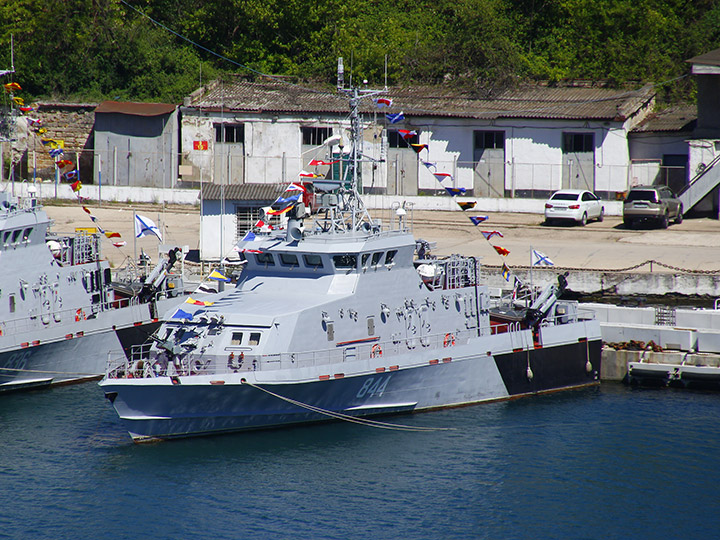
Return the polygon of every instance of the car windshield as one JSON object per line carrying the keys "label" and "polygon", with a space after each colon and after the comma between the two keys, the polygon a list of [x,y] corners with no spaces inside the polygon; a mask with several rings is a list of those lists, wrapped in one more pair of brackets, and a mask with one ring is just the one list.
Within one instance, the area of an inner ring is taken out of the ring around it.
{"label": "car windshield", "polygon": [[556,193],[550,198],[553,200],[557,200],[576,201],[578,198],[578,194],[574,193]]}
{"label": "car windshield", "polygon": [[638,201],[646,201],[655,203],[657,200],[656,192],[652,190],[631,190],[628,195],[626,199],[627,202]]}

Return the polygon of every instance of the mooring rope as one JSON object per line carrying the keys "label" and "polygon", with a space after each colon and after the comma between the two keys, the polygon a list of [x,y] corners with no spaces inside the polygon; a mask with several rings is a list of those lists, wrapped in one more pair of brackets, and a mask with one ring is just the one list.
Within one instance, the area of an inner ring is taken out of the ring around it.
{"label": "mooring rope", "polygon": [[389,423],[360,418],[324,409],[301,402],[281,395],[273,392],[262,387],[243,380],[241,384],[245,384],[286,402],[314,412],[345,421],[359,424],[381,429],[388,429],[402,431],[414,431],[418,432],[439,431],[447,431],[454,430],[454,428],[420,427]]}

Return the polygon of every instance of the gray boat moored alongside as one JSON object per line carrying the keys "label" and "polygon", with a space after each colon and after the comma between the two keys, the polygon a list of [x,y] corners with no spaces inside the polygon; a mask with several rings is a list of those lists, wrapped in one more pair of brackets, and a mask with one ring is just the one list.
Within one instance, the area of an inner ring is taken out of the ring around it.
{"label": "gray boat moored alongside", "polygon": [[162,260],[157,267],[157,281],[152,283],[152,294],[146,286],[146,296],[118,294],[115,289],[108,261],[101,258],[101,235],[79,231],[73,235],[59,235],[50,232],[51,221],[35,198],[19,201],[6,192],[0,192],[0,259],[2,266],[0,277],[0,392],[101,378],[105,371],[108,355],[129,354],[132,346],[143,342],[159,325],[158,314],[181,301],[176,297],[183,289],[181,276],[170,273],[169,260]]}
{"label": "gray boat moored alongside", "polygon": [[[433,258],[422,242],[416,243],[401,214],[386,230],[367,214],[356,191],[356,178],[323,197],[323,204],[310,226],[301,203],[289,208],[287,229],[250,233],[236,246],[244,260],[244,270],[234,288],[184,304],[171,312],[149,342],[135,350],[135,357],[111,359],[101,386],[134,441],[201,435],[329,420],[438,409],[598,384],[601,358],[600,325],[574,302],[561,299],[564,275],[528,305],[503,306],[492,303],[487,287],[479,282],[480,266],[476,258],[455,255],[442,259]],[[348,168],[357,174],[361,133],[357,104],[363,93],[354,89],[351,97],[353,150]]]}

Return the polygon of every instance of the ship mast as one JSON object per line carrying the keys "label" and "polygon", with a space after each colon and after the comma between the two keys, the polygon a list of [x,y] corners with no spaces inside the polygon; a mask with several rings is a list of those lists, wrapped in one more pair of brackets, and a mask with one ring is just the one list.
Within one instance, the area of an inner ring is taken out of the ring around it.
{"label": "ship mast", "polygon": [[361,89],[351,85],[346,88],[344,82],[344,72],[343,57],[338,58],[337,89],[338,93],[349,98],[350,116],[351,158],[350,162],[352,170],[349,202],[352,216],[352,230],[357,230],[363,221],[372,222],[359,197],[358,185],[358,171],[364,156],[363,151],[363,127],[359,109],[361,100],[388,93],[386,88],[382,90]]}

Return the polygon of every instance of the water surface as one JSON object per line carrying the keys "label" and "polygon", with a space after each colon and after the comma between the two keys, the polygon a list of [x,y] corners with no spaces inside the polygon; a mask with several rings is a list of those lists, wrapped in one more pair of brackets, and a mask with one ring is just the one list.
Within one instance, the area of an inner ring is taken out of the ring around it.
{"label": "water surface", "polygon": [[449,427],[453,430],[426,433],[391,431],[340,423],[140,445],[133,445],[96,383],[0,397],[0,537],[36,539],[241,538],[343,539],[590,538],[711,538],[720,535],[720,517],[714,505],[720,498],[718,459],[720,451],[720,394],[684,391],[632,389],[612,384],[584,390],[389,419],[393,422],[421,426]]}

